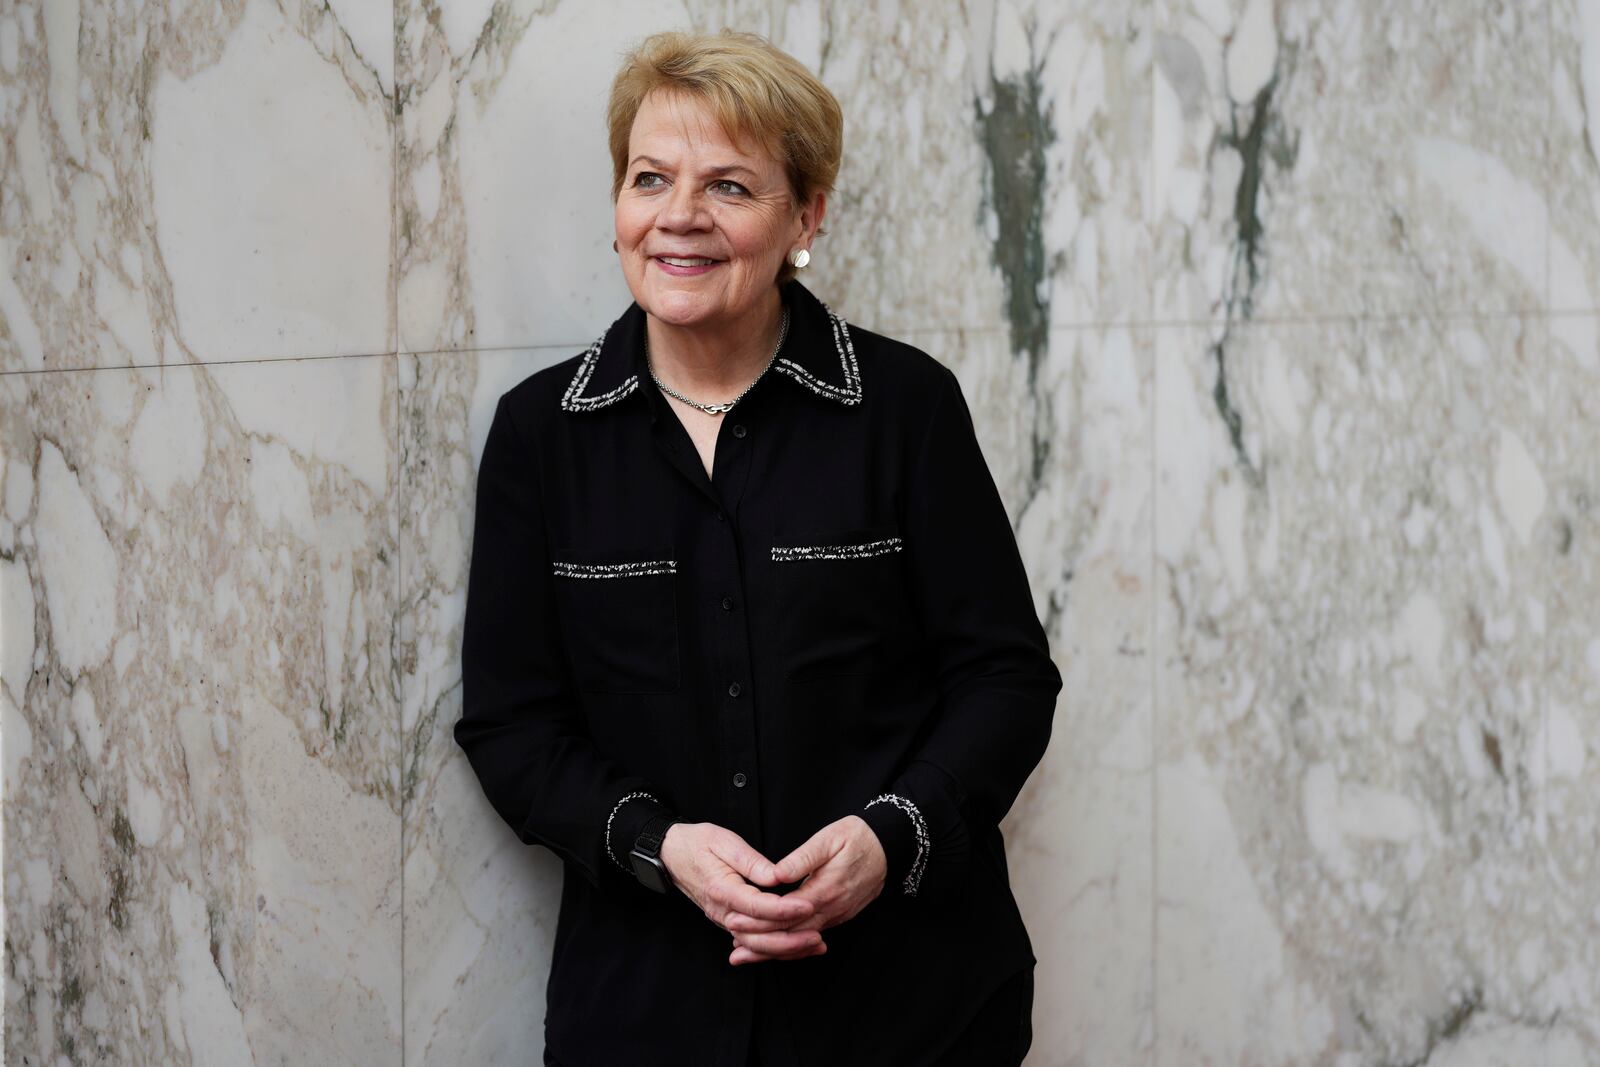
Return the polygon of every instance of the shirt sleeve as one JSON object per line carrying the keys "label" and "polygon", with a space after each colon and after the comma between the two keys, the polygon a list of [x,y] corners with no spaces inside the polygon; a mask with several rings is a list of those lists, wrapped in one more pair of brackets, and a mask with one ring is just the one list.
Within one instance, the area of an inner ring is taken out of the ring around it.
{"label": "shirt sleeve", "polygon": [[552,586],[553,579],[541,507],[538,461],[518,430],[503,395],[495,411],[478,470],[473,536],[462,639],[462,714],[453,731],[492,806],[525,844],[544,844],[598,888],[602,877],[619,874],[638,885],[627,858],[641,828],[656,814],[672,812],[648,779],[627,773],[599,751],[588,734],[563,655]]}
{"label": "shirt sleeve", "polygon": [[926,627],[927,651],[941,697],[933,723],[903,772],[858,812],[880,838],[889,864],[884,893],[926,898],[963,881],[977,835],[1002,821],[1047,748],[1062,677],[1050,654],[1048,639],[1035,611],[1028,577],[1006,509],[982,453],[970,412],[955,375],[941,364],[938,391],[923,444],[911,459],[902,526],[917,608]]}

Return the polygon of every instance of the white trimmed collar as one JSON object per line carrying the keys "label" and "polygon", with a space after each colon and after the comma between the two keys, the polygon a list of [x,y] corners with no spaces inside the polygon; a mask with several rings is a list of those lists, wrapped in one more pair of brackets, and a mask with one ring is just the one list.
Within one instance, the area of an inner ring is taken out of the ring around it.
{"label": "white trimmed collar", "polygon": [[[790,280],[781,291],[790,311],[789,331],[770,369],[786,376],[816,395],[848,406],[860,404],[862,397],[861,379],[848,324],[797,280]],[[584,353],[560,403],[563,410],[576,414],[605,408],[635,392],[647,374],[643,351],[645,314],[635,301]]]}

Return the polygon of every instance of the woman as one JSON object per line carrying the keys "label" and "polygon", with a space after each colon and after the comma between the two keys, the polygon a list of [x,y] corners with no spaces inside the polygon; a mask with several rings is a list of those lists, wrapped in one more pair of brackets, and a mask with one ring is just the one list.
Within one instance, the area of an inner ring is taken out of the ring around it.
{"label": "woman", "polygon": [[546,845],[564,860],[565,877],[546,1004],[546,1064],[1016,1064],[1030,1045],[1033,950],[1010,889],[999,823],[1045,750],[1060,682],[1012,533],[955,376],[923,351],[844,322],[799,283],[839,167],[843,123],[837,100],[798,62],[755,35],[654,35],[623,60],[608,111],[617,255],[635,302],[584,352],[529,377],[500,398],[481,460],[463,642],[463,714],[454,731],[493,806],[525,843]]}

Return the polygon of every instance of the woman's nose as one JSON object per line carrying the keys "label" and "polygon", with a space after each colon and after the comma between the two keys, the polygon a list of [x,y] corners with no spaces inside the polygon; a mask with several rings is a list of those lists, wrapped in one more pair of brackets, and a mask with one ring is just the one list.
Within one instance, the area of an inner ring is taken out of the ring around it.
{"label": "woman's nose", "polygon": [[673,230],[690,230],[705,227],[707,217],[702,198],[688,184],[680,183],[672,189],[658,216],[657,224],[663,228]]}

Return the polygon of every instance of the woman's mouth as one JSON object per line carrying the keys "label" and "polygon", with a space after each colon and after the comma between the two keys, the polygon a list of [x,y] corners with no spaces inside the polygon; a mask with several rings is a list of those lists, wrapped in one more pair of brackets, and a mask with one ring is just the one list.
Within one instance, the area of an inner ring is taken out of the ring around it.
{"label": "woman's mouth", "polygon": [[656,256],[651,259],[664,271],[675,276],[691,276],[705,273],[717,266],[721,261],[703,257]]}

